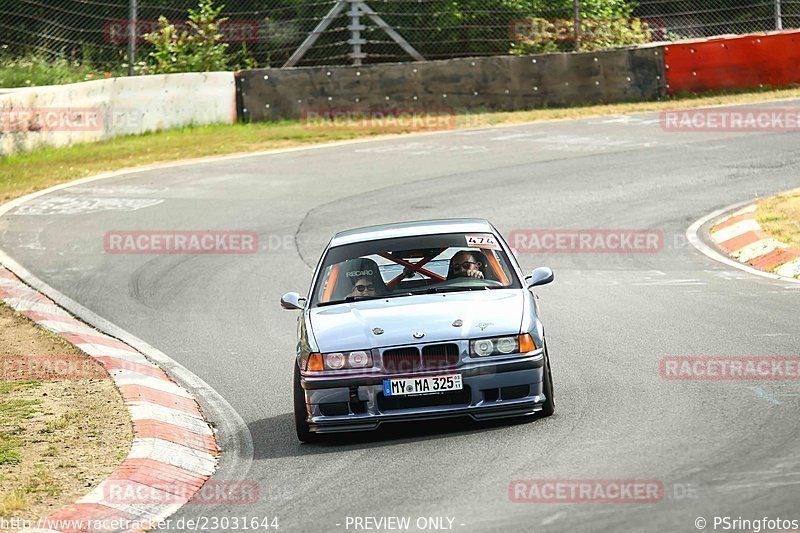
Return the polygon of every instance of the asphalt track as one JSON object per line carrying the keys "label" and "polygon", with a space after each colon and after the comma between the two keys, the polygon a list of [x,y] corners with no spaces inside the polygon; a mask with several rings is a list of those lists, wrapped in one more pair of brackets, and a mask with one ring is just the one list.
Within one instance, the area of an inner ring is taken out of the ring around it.
{"label": "asphalt track", "polygon": [[[62,293],[172,357],[218,391],[245,421],[254,445],[251,468],[242,478],[260,483],[261,499],[256,504],[188,505],[175,517],[279,517],[281,531],[344,531],[349,516],[451,517],[455,531],[695,531],[695,518],[720,516],[800,518],[800,382],[672,381],[660,378],[658,361],[665,355],[798,355],[800,285],[757,277],[711,260],[686,243],[684,232],[698,217],[730,204],[800,186],[800,137],[794,133],[679,133],[662,131],[656,113],[404,137],[176,166],[71,187],[34,199],[0,218],[0,247],[32,273]],[[307,291],[314,263],[333,231],[394,220],[486,216],[506,235],[516,229],[657,229],[665,234],[665,248],[654,254],[521,254],[522,267],[552,266],[557,282],[539,289],[556,390],[557,412],[552,418],[520,423],[442,423],[394,427],[374,435],[350,436],[322,445],[301,445],[294,437],[291,412],[291,386],[296,314],[279,308],[279,296],[289,290]],[[103,236],[108,230],[226,229],[258,231],[263,250],[251,255],[120,255],[104,253]],[[537,504],[509,502],[511,480],[534,479],[642,479],[663,481],[665,492],[661,502],[642,504]],[[218,477],[229,475],[225,462]]]}

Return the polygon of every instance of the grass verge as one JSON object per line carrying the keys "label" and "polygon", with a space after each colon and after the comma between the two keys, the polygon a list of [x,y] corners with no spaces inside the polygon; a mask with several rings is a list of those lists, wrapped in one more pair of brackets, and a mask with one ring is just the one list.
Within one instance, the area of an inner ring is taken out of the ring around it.
{"label": "grass verge", "polygon": [[[108,476],[127,454],[132,438],[130,419],[121,397],[110,379],[68,379],[52,380],[30,379],[6,379],[10,374],[0,379],[0,519],[36,520],[74,502]],[[0,302],[0,368],[23,368],[25,358],[48,356],[57,362],[61,356],[88,358],[63,339],[41,328]]]}
{"label": "grass verge", "polygon": [[[0,203],[21,195],[86,176],[135,166],[202,157],[292,147],[327,142],[387,135],[387,130],[378,128],[316,128],[306,127],[296,120],[276,123],[239,124],[186,128],[136,136],[122,137],[99,143],[77,145],[59,149],[43,149],[30,153],[0,158]],[[460,128],[522,123],[558,119],[595,117],[636,112],[698,107],[800,97],[800,88],[778,90],[742,92],[701,96],[684,95],[674,100],[658,102],[643,102],[510,112],[465,114],[456,116],[455,128]],[[400,130],[397,134],[408,133]]]}
{"label": "grass verge", "polygon": [[800,189],[796,189],[759,202],[756,214],[756,220],[761,225],[762,229],[778,240],[787,244],[793,249],[800,250]]}

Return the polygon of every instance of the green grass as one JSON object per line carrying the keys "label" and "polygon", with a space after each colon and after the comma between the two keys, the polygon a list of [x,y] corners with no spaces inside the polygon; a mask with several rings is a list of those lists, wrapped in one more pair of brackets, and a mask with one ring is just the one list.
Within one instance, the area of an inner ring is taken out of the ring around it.
{"label": "green grass", "polygon": [[32,389],[41,386],[41,382],[34,380],[11,380],[9,381],[0,381],[0,395]]}
{"label": "green grass", "polygon": [[19,446],[22,444],[22,440],[18,438],[12,437],[8,434],[0,433],[0,465],[13,465],[21,463],[21,457],[18,450]]}
{"label": "green grass", "polygon": [[7,400],[9,401],[0,402],[0,425],[22,419],[30,419],[37,411],[37,407],[41,402],[38,400]]}
{"label": "green grass", "polygon": [[[308,128],[296,120],[272,123],[221,125],[185,128],[136,136],[121,137],[98,143],[76,145],[62,149],[45,148],[29,153],[0,158],[0,202],[55,185],[90,175],[142,165],[209,156],[257,151],[376,136],[387,133],[379,128]],[[696,107],[800,97],[800,88],[777,90],[757,90],[748,92],[722,93],[705,96],[688,95],[680,99],[657,102],[646,102],[495,113],[477,113],[458,115],[455,122],[457,128],[513,124],[546,120],[605,116],[614,114]]]}
{"label": "green grass", "polygon": [[756,213],[756,219],[763,229],[778,240],[787,244],[793,249],[800,250],[800,188],[770,198],[759,203]]}
{"label": "green grass", "polygon": [[77,60],[57,57],[35,52],[26,54],[20,57],[12,57],[6,53],[4,47],[0,47],[0,88],[14,88],[66,84],[119,75],[123,74],[121,67],[116,67],[114,72],[107,72],[88,63]]}
{"label": "green grass", "polygon": [[20,422],[29,419],[36,413],[41,402],[37,400],[27,400],[15,399],[0,402],[0,465],[12,465],[21,463],[21,456],[18,450],[24,443],[18,436],[25,432]]}

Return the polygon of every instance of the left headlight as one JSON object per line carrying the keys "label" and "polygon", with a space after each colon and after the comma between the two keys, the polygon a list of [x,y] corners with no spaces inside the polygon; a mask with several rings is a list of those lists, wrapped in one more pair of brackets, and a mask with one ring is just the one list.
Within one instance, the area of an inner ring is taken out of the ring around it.
{"label": "left headlight", "polygon": [[373,365],[371,353],[369,350],[355,350],[357,351],[325,353],[320,355],[324,365],[324,370],[343,370],[367,368]]}
{"label": "left headlight", "polygon": [[527,334],[482,339],[478,339],[470,341],[470,355],[474,357],[481,357],[501,355],[506,355],[516,353],[525,353],[536,349],[535,344],[531,336]]}

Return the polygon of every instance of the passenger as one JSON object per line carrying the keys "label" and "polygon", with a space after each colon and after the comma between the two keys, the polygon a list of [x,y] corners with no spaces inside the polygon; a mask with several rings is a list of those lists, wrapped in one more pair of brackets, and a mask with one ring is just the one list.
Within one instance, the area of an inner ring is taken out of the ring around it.
{"label": "passenger", "polygon": [[448,279],[463,277],[469,277],[479,279],[485,279],[484,269],[487,265],[482,253],[478,252],[464,251],[460,251],[451,258],[449,268]]}

